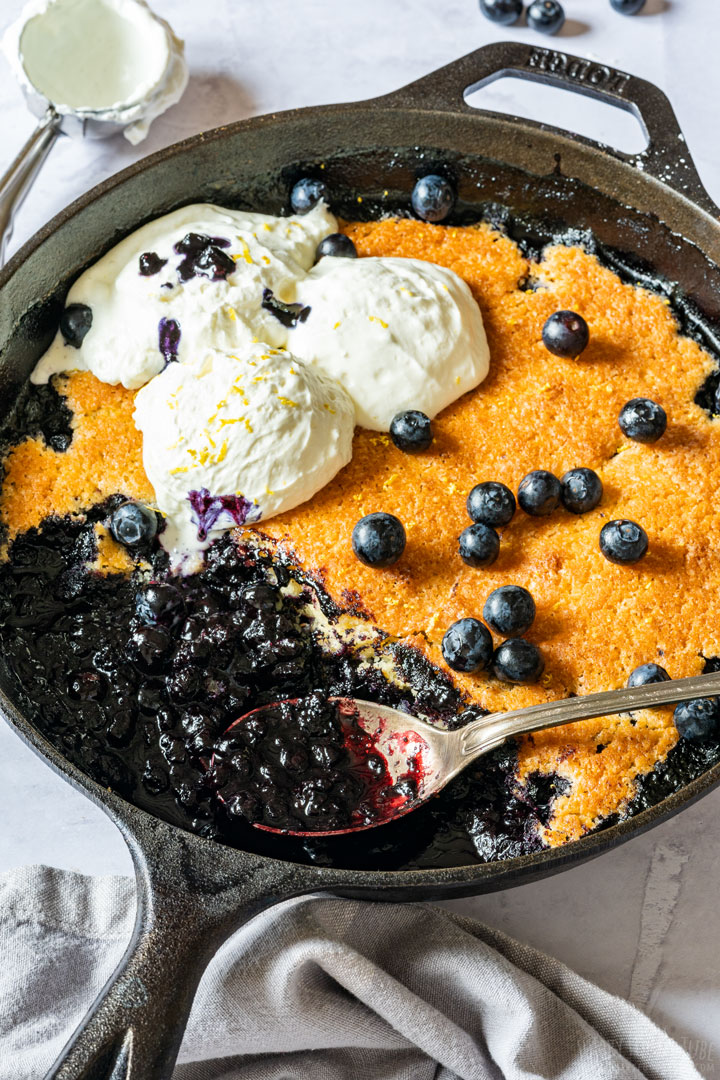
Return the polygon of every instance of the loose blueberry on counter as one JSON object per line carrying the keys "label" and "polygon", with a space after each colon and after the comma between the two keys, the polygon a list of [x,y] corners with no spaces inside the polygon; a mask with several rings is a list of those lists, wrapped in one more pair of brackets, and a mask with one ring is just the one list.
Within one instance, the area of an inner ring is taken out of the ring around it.
{"label": "loose blueberry on counter", "polygon": [[79,349],[93,322],[93,316],[92,309],[85,304],[76,303],[66,306],[60,319],[59,328],[66,345]]}
{"label": "loose blueberry on counter", "polygon": [[641,11],[645,4],[646,0],[610,0],[610,4],[614,10],[624,15],[634,15]]}
{"label": "loose blueberry on counter", "polygon": [[446,220],[454,205],[456,196],[452,185],[442,176],[431,174],[417,180],[413,189],[411,200],[411,205],[417,217],[424,221],[436,223]]}
{"label": "loose blueberry on counter", "polygon": [[494,481],[487,481],[476,485],[469,493],[466,504],[468,514],[474,522],[494,527],[503,526],[509,523],[516,511],[516,501],[513,492],[504,484]]}
{"label": "loose blueberry on counter", "polygon": [[565,472],[561,480],[561,500],[564,507],[570,512],[576,514],[583,514],[595,508],[600,502],[603,492],[603,485],[599,477],[592,469],[582,467]]}
{"label": "loose blueberry on counter", "polygon": [[653,662],[640,665],[631,672],[626,684],[628,688],[663,682],[670,681],[670,677],[667,671],[661,666]]}
{"label": "loose blueberry on counter", "polygon": [[599,542],[601,551],[607,560],[619,565],[635,563],[642,559],[647,552],[649,543],[647,535],[643,528],[635,522],[625,519],[619,519],[607,523],[601,530]]}
{"label": "loose blueberry on counter", "polygon": [[463,618],[450,625],[443,638],[441,646],[443,657],[448,666],[454,670],[467,673],[483,670],[488,666],[493,654],[492,638],[488,630],[479,620],[472,618]]}
{"label": "loose blueberry on counter", "polygon": [[548,516],[559,506],[561,494],[561,483],[553,474],[546,470],[534,470],[526,475],[519,485],[517,500],[521,509],[531,516]]}
{"label": "loose blueberry on counter", "polygon": [[497,588],[490,593],[483,608],[483,617],[490,627],[503,637],[519,637],[529,629],[535,619],[536,607],[532,596],[528,590],[520,586],[509,585]]}
{"label": "loose blueberry on counter", "polygon": [[406,453],[416,453],[424,451],[431,445],[433,436],[431,421],[427,415],[418,410],[409,410],[398,413],[394,416],[391,422],[389,431],[392,441],[397,448]]}
{"label": "loose blueberry on counter", "polygon": [[618,422],[623,434],[634,441],[644,444],[650,444],[659,440],[667,429],[667,416],[663,407],[647,398],[633,398],[624,405],[619,415]]}
{"label": "loose blueberry on counter", "polygon": [[543,326],[542,335],[543,343],[548,351],[554,355],[568,359],[576,359],[585,349],[589,342],[589,328],[583,317],[572,311],[562,310],[555,313],[548,318]]}
{"label": "loose blueberry on counter", "polygon": [[307,213],[322,200],[329,204],[329,189],[323,181],[312,177],[305,177],[296,182],[291,191],[290,202],[293,212],[300,215]]}
{"label": "loose blueberry on counter", "polygon": [[678,704],[674,712],[674,722],[680,736],[684,739],[694,742],[704,742],[720,736],[720,701],[716,698],[697,698]]}
{"label": "loose blueberry on counter", "polygon": [[475,568],[487,567],[493,564],[498,556],[500,545],[499,536],[493,528],[482,523],[476,523],[466,528],[459,537],[459,554],[465,563]]}
{"label": "loose blueberry on counter", "polygon": [[544,670],[544,661],[537,646],[523,638],[517,637],[504,642],[495,650],[492,661],[493,672],[502,681],[521,684],[532,684],[539,680]]}
{"label": "loose blueberry on counter", "polygon": [[354,243],[351,238],[341,233],[333,233],[325,237],[319,244],[316,251],[316,261],[325,256],[348,258],[357,258],[357,250]]}
{"label": "loose blueberry on counter", "polygon": [[523,0],[479,0],[479,6],[483,15],[491,21],[499,24],[508,26],[516,23],[522,15],[523,9]]}
{"label": "loose blueberry on counter", "polygon": [[168,259],[161,259],[156,252],[145,252],[139,256],[139,271],[140,275],[145,277],[152,276],[158,273],[162,267],[166,265]]}
{"label": "loose blueberry on counter", "polygon": [[127,547],[134,548],[150,542],[158,532],[158,521],[156,513],[150,508],[138,502],[129,501],[122,504],[115,510],[110,519],[109,526],[110,531],[115,540]]}
{"label": "loose blueberry on counter", "polygon": [[358,559],[366,565],[375,568],[389,567],[398,561],[402,555],[406,544],[406,536],[404,527],[398,518],[389,513],[377,512],[365,516],[356,523],[352,533],[352,548]]}
{"label": "loose blueberry on counter", "polygon": [[527,10],[526,16],[528,25],[532,29],[541,33],[549,35],[557,34],[565,23],[565,12],[558,0],[533,0]]}

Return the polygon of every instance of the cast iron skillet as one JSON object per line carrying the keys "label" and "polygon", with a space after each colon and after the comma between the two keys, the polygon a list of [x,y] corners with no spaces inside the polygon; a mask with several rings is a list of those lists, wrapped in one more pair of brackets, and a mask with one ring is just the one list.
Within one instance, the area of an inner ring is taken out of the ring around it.
{"label": "cast iron skillet", "polygon": [[[716,209],[700,182],[669,102],[655,86],[607,67],[551,50],[510,43],[485,47],[396,92],[373,101],[302,110],[261,117],[202,134],[153,155],[105,182],[71,205],[23,247],[0,274],[0,399],[6,410],[55,330],[64,294],[81,269],[146,220],[188,202],[203,200],[280,212],[286,205],[288,185],[297,175],[321,164],[342,213],[356,215],[358,191],[372,213],[406,204],[415,175],[440,165],[456,175],[461,210],[489,201],[593,233],[604,244],[644,260],[684,291],[687,322],[714,345],[713,320],[720,320],[720,230]],[[650,810],[564,847],[502,862],[446,869],[382,872],[319,868],[260,857],[195,836],[139,810],[85,776],[40,735],[5,694],[0,694],[0,708],[13,727],[53,768],[98,803],[119,827],[133,855],[139,892],[136,928],[125,957],[49,1075],[66,1080],[156,1080],[170,1075],[197,984],[207,962],[226,937],[261,910],[290,897],[318,891],[356,898],[415,901],[454,897],[495,890],[534,880],[596,855],[676,813],[720,782],[720,764]],[[463,94],[508,72],[588,94],[632,112],[646,128],[649,146],[641,155],[627,156],[546,126],[477,110],[465,105]]]}

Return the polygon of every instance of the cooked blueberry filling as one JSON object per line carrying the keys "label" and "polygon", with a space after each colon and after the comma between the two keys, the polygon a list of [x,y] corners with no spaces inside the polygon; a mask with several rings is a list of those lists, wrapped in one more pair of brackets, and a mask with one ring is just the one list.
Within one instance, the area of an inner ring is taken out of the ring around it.
{"label": "cooked blueberry filling", "polygon": [[178,278],[184,282],[196,276],[208,278],[212,280],[225,280],[235,269],[234,260],[221,249],[230,247],[230,241],[220,237],[211,237],[204,234],[188,233],[183,239],[174,245],[174,251],[184,256],[177,268]]}
{"label": "cooked blueberry filling", "polygon": [[152,276],[158,273],[166,264],[168,260],[160,258],[156,252],[145,252],[139,256],[139,271],[140,275],[145,277]]}
{"label": "cooked blueberry filling", "polygon": [[193,490],[188,493],[188,497],[192,510],[192,519],[198,529],[198,539],[204,542],[223,514],[229,517],[237,525],[242,525],[249,521],[258,521],[261,515],[259,507],[245,498],[241,495],[222,495],[214,496],[204,487],[198,491]]}
{"label": "cooked blueberry filling", "polygon": [[163,317],[159,322],[158,327],[158,347],[166,362],[167,363],[177,360],[179,345],[181,337],[181,331],[179,323],[176,320]]}
{"label": "cooked blueberry filling", "polygon": [[239,816],[264,828],[305,832],[341,830],[366,826],[381,822],[409,797],[417,795],[417,783],[411,774],[393,782],[384,758],[375,751],[375,744],[353,715],[319,693],[252,713],[231,727],[216,744],[209,767],[209,781],[230,816]]}
{"label": "cooked blueberry filling", "polygon": [[295,327],[298,322],[304,323],[310,314],[310,307],[297,303],[285,303],[276,298],[271,289],[265,287],[263,291],[261,307],[269,312],[284,326],[290,328]]}

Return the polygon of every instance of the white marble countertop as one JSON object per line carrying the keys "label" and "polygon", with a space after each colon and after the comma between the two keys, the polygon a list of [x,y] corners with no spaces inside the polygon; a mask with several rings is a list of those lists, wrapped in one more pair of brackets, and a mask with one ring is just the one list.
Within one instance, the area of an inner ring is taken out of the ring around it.
{"label": "white marble countertop", "polygon": [[[475,0],[356,0],[349,2],[281,0],[215,0],[210,8],[190,0],[154,0],[154,6],[186,41],[192,81],[183,101],[155,123],[147,141],[134,149],[120,137],[97,144],[60,139],[20,213],[10,251],[78,194],[141,156],[195,132],[244,117],[289,107],[365,98],[385,93],[489,41],[513,38],[575,52],[652,80],[669,94],[707,189],[720,202],[720,141],[717,137],[719,23],[714,0],[648,0],[645,14],[628,20],[612,12],[607,0],[565,0],[568,22],[562,36],[549,40],[522,28],[497,28],[481,17]],[[720,794],[720,789],[673,820],[588,864],[543,882],[448,905],[473,915],[555,955],[607,989],[631,998],[687,1047],[705,1077],[720,1074],[720,859]],[[4,724],[0,728],[0,870],[37,861],[94,874],[131,872],[130,859],[118,832],[99,811],[38,760]],[[636,121],[621,112],[572,95],[503,81],[484,91],[486,106],[546,119],[629,150],[637,147]],[[7,66],[0,60],[0,110],[4,118],[0,171],[29,133],[32,124]],[[9,22],[20,11],[22,0],[1,0],[0,23]]]}

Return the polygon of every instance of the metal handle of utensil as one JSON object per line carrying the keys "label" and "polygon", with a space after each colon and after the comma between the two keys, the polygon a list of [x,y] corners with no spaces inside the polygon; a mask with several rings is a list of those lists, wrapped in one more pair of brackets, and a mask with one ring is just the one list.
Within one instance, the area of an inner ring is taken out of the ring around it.
{"label": "metal handle of utensil", "polygon": [[[666,95],[652,83],[594,60],[576,56],[554,48],[528,45],[521,42],[500,42],[484,46],[377,101],[448,111],[480,112],[465,102],[466,95],[504,76],[512,76],[552,85],[591,97],[624,110],[635,116],[645,132],[648,142],[646,149],[637,154],[628,154],[603,145],[603,151],[634,165],[640,170],[667,184],[714,216],[720,215],[720,210],[704,188],[673,109]],[[512,116],[519,124],[551,131],[560,131],[552,125]],[[572,135],[575,140],[596,147],[602,145],[584,136]]]}
{"label": "metal handle of utensil", "polygon": [[14,217],[31,186],[60,131],[60,118],[53,108],[49,107],[32,134],[9,167],[0,179],[0,266],[4,264],[6,244],[12,233]]}
{"label": "metal handle of utensil", "polygon": [[720,695],[720,671],[693,677],[563,699],[479,719],[461,730],[463,758],[472,758],[488,751],[512,737],[596,717],[680,702],[696,698]]}

